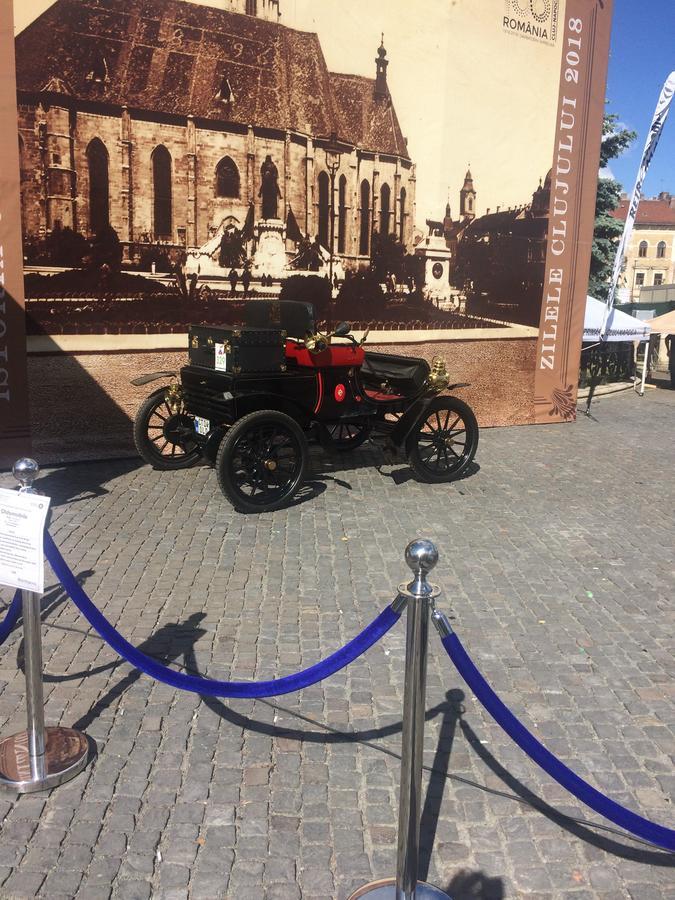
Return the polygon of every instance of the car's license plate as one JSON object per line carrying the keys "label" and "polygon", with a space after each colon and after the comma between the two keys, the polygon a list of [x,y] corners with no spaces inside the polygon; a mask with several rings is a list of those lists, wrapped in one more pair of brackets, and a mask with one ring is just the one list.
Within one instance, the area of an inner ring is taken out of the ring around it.
{"label": "car's license plate", "polygon": [[204,418],[196,416],[194,422],[195,430],[197,434],[206,436],[210,430],[210,421]]}

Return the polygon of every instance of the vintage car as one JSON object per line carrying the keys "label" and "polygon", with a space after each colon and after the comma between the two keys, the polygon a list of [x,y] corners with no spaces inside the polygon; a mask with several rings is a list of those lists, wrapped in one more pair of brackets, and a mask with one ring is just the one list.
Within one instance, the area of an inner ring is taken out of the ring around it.
{"label": "vintage car", "polygon": [[190,327],[188,364],[179,372],[158,372],[132,380],[138,386],[161,378],[171,381],[152,393],[139,408],[134,425],[134,439],[140,456],[156,469],[182,469],[205,459],[215,464],[219,485],[234,507],[243,513],[276,510],[291,501],[305,479],[308,465],[308,440],[317,440],[325,449],[345,452],[378,438],[386,452],[403,451],[415,475],[424,482],[449,482],[467,473],[478,445],[478,427],[472,409],[460,399],[442,392],[468,385],[450,383],[443,360],[435,358],[431,367],[424,359],[363,351],[366,334],[357,342],[344,322],[327,335],[316,331],[312,304],[289,301],[250,300],[245,306],[245,324],[242,328]]}

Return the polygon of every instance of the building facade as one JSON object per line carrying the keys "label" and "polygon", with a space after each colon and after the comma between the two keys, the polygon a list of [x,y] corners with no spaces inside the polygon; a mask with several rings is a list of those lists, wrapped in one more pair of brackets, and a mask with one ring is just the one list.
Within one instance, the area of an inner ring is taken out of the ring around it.
{"label": "building facade", "polygon": [[525,205],[507,209],[486,210],[485,214],[478,216],[476,207],[477,195],[472,175],[468,169],[459,196],[459,219],[453,220],[449,202],[443,221],[426,220],[430,234],[442,236],[450,253],[449,282],[465,294],[467,312],[536,327],[539,323],[545,265],[551,185],[551,171],[547,174],[543,184],[541,180],[533,193],[531,202]]}
{"label": "building facade", "polygon": [[[386,49],[378,47],[373,78],[328,72],[317,35],[281,26],[278,0],[226,0],[222,9],[172,0],[58,0],[16,38],[24,237],[39,238],[61,225],[91,237],[107,224],[114,228],[130,256],[137,244],[154,240],[181,247],[201,247],[225,223],[242,228],[252,207],[255,219],[288,220],[290,210],[301,231],[328,247],[331,211],[334,217],[334,251],[352,268],[368,260],[373,231],[393,233],[411,250],[415,203],[415,173],[388,89]],[[327,165],[326,147],[337,138],[341,153],[333,179]],[[294,244],[287,239],[287,252],[292,255]]]}
{"label": "building facade", "polygon": [[[625,257],[623,280],[619,285],[626,289],[619,294],[624,302],[635,302],[639,300],[640,292],[643,286],[658,286],[662,284],[671,284],[675,282],[675,198],[670,193],[662,192],[655,198],[641,200]],[[618,207],[611,215],[625,223],[630,201],[624,194]]]}

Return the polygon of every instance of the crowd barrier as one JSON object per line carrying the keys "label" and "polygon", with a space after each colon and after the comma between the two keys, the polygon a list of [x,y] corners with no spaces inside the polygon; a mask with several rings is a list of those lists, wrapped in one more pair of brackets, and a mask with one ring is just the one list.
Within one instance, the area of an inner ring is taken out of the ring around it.
{"label": "crowd barrier", "polygon": [[[212,697],[264,698],[289,693],[313,685],[349,665],[366,652],[396,624],[405,608],[407,617],[397,869],[397,877],[367,884],[352,895],[352,900],[362,896],[416,900],[448,897],[433,886],[417,881],[419,855],[428,629],[431,620],[451,661],[480,703],[524,752],[558,782],[591,809],[642,840],[669,851],[675,851],[675,830],[652,822],[612,800],[575,774],[536,739],[503,703],[478,670],[435,601],[441,590],[426,579],[439,558],[433,543],[418,539],[407,546],[404,557],[414,576],[410,583],[399,585],[395,598],[355,637],[324,660],[294,674],[267,681],[223,681],[178,672],[147,655],[128,642],[95,606],[71,571],[47,530],[44,535],[44,553],[63,588],[98,634],[127,662],[146,674],[173,687]],[[40,625],[40,596],[26,591],[17,591],[0,626],[0,645],[5,641],[23,615],[28,729],[0,742],[0,785],[21,793],[50,788],[78,774],[87,762],[87,738],[73,729],[44,727]],[[14,467],[23,491],[30,491],[39,471],[35,462],[22,460]]]}

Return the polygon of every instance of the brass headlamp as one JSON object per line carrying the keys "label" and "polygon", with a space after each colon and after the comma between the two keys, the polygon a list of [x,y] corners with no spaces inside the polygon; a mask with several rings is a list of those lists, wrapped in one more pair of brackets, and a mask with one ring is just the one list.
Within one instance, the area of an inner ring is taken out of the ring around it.
{"label": "brass headlamp", "polygon": [[432,360],[432,365],[430,373],[427,379],[427,383],[429,388],[439,393],[448,387],[450,379],[447,372],[445,360],[439,356],[434,356]]}

